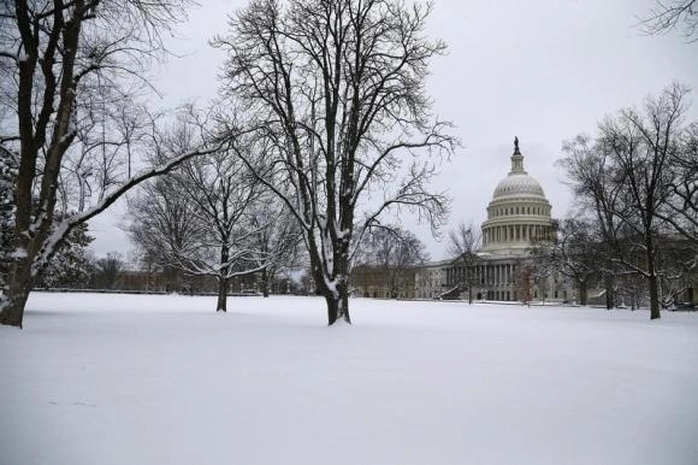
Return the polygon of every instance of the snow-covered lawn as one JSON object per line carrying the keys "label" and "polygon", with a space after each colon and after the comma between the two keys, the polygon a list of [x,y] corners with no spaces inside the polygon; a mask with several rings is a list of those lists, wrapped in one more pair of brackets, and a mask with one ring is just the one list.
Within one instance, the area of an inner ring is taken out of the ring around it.
{"label": "snow-covered lawn", "polygon": [[324,301],[317,298],[231,298],[229,314],[216,314],[214,297],[101,295],[32,293],[23,331],[0,327],[0,465],[296,464],[301,465],[573,464],[698,465],[698,313],[664,313],[661,321],[649,322],[647,312],[607,311],[599,309],[478,305],[455,303],[351,300],[355,326],[325,327]]}

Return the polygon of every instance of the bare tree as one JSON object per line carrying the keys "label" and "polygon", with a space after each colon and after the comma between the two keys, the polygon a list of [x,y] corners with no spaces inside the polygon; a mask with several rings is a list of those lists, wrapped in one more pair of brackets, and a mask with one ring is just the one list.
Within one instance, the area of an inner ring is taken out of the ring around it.
{"label": "bare tree", "polygon": [[259,236],[266,234],[277,219],[270,215],[261,220],[260,216],[255,214],[255,206],[260,201],[264,186],[259,183],[241,160],[225,150],[206,158],[197,158],[184,163],[174,177],[186,196],[192,221],[197,227],[189,248],[174,251],[171,257],[175,266],[194,276],[214,276],[218,282],[218,294],[217,311],[227,311],[227,294],[231,278],[261,271],[269,266],[278,250],[260,248]]}
{"label": "bare tree", "polygon": [[672,226],[693,248],[694,262],[697,261],[698,255],[698,122],[692,122],[681,133],[676,149],[672,151],[669,162],[674,176],[671,185],[671,194],[664,206],[659,210],[658,215]]}
{"label": "bare tree", "polygon": [[156,129],[156,124],[162,115],[150,113],[145,106],[128,97],[107,88],[94,97],[90,92],[84,97],[88,100],[84,105],[76,107],[76,135],[72,145],[65,153],[60,174],[59,201],[66,205],[71,204],[79,213],[92,203],[101,201],[112,188],[122,183],[132,175],[134,153],[140,153],[149,143]]}
{"label": "bare tree", "polygon": [[694,42],[698,40],[698,2],[694,0],[656,0],[655,5],[646,16],[642,17],[639,26],[644,33],[652,35],[667,33],[674,30],[679,29],[682,35],[687,38],[690,42]]}
{"label": "bare tree", "polygon": [[695,276],[696,263],[695,246],[679,235],[680,236],[667,236],[659,243],[657,255],[658,267],[661,272],[658,277],[659,293],[661,298],[660,303],[663,308],[668,308],[674,305],[687,290],[692,287],[692,280]]}
{"label": "bare tree", "polygon": [[530,260],[527,260],[522,262],[518,265],[516,274],[514,277],[515,282],[516,294],[522,303],[529,306],[533,298],[536,267]]}
{"label": "bare tree", "polygon": [[125,268],[125,263],[122,256],[117,252],[108,252],[106,257],[97,260],[95,265],[96,281],[96,285],[100,288],[110,290],[114,289],[120,274]]}
{"label": "bare tree", "polygon": [[610,310],[615,307],[616,301],[615,295],[616,279],[622,268],[617,259],[617,250],[623,249],[621,240],[623,227],[621,219],[613,212],[625,210],[623,191],[624,187],[623,177],[614,167],[612,158],[604,151],[587,135],[580,135],[563,144],[564,157],[558,162],[565,169],[576,199],[579,203],[581,213],[588,213],[593,217],[592,221],[599,237],[598,248],[598,255],[602,258],[599,271],[601,272],[605,290],[606,308]]}
{"label": "bare tree", "polygon": [[481,245],[481,237],[480,230],[472,224],[467,225],[463,222],[459,222],[455,229],[450,231],[447,248],[449,254],[454,257],[454,263],[462,267],[462,272],[457,274],[460,278],[459,287],[468,291],[468,302],[472,305],[473,297],[473,286],[479,283],[476,271],[476,267],[481,261],[478,255]]}
{"label": "bare tree", "polygon": [[402,292],[407,291],[406,286],[411,283],[405,276],[413,274],[413,267],[423,263],[429,258],[425,246],[413,233],[398,226],[391,225],[375,227],[370,230],[365,238],[365,242],[362,246],[365,251],[363,258],[365,263],[378,269],[391,298],[398,298]]}
{"label": "bare tree", "polygon": [[[101,200],[80,212],[67,217],[57,225],[53,221],[62,173],[70,150],[80,143],[78,135],[90,112],[90,103],[96,95],[131,95],[137,91],[132,84],[144,84],[148,64],[163,48],[159,33],[167,31],[183,17],[188,0],[161,0],[149,2],[138,0],[112,0],[36,1],[18,0],[13,4],[4,1],[0,7],[0,113],[0,144],[19,154],[18,174],[14,190],[16,209],[13,220],[12,257],[7,288],[0,299],[0,323],[21,327],[27,297],[42,270],[59,244],[73,228],[100,213],[131,188],[146,179],[165,173],[187,158],[219,149],[222,142],[213,148],[203,147],[173,159],[163,166],[142,172],[127,180],[110,186],[109,192],[101,195]],[[150,139],[150,150],[157,141]]]}
{"label": "bare tree", "polygon": [[645,277],[649,288],[651,319],[660,318],[660,300],[658,280],[657,237],[668,232],[667,224],[660,216],[674,192],[675,173],[671,163],[680,139],[682,119],[686,111],[685,104],[687,89],[675,83],[656,96],[647,99],[642,112],[632,109],[621,110],[615,118],[607,118],[600,124],[597,139],[593,145],[586,144],[586,139],[580,138],[566,148],[569,154],[565,162],[578,193],[588,198],[593,203],[605,234],[610,238],[617,263]]}
{"label": "bare tree", "polygon": [[177,291],[181,291],[183,284],[182,270],[173,265],[172,257],[176,252],[183,253],[192,249],[196,236],[199,232],[191,210],[191,205],[183,189],[174,177],[168,176],[155,179],[145,183],[132,195],[128,197],[128,223],[126,227],[131,243],[135,245],[138,255],[147,261],[149,265],[166,273],[171,279],[172,288]]}
{"label": "bare tree", "polygon": [[533,244],[531,251],[531,255],[536,265],[537,269],[546,270],[546,275],[560,274],[568,278],[577,285],[579,302],[582,305],[587,305],[588,293],[589,288],[600,274],[608,257],[603,253],[602,240],[599,231],[589,219],[581,218],[567,218],[555,227],[556,237],[551,241],[539,241]]}
{"label": "bare tree", "polygon": [[[436,228],[447,214],[447,199],[442,195],[428,192],[426,186],[434,172],[433,164],[414,158],[419,153],[450,153],[456,141],[444,132],[449,125],[432,117],[425,85],[430,60],[444,51],[445,44],[424,37],[424,28],[432,6],[417,3],[408,7],[400,0],[381,0],[366,2],[355,0],[292,0],[284,4],[268,0],[253,0],[230,19],[230,34],[214,42],[229,54],[224,71],[225,94],[231,101],[239,99],[249,112],[249,122],[261,142],[267,163],[263,167],[254,166],[257,177],[280,196],[300,223],[316,287],[326,300],[329,326],[340,320],[350,322],[348,299],[348,276],[354,251],[352,247],[387,209],[403,207],[415,210]],[[360,210],[369,193],[376,199],[382,199],[373,210]],[[289,195],[277,188],[279,178],[290,187]],[[252,162],[241,154],[251,167]]]}
{"label": "bare tree", "polygon": [[258,251],[259,261],[257,265],[262,267],[260,274],[260,283],[263,296],[268,298],[271,285],[282,271],[291,269],[298,264],[298,250],[302,237],[298,222],[288,208],[277,196],[265,189],[259,197],[251,207],[249,217],[251,230],[258,232],[252,236],[252,248]]}
{"label": "bare tree", "polygon": [[647,100],[643,114],[631,109],[622,110],[616,121],[610,120],[602,124],[600,141],[613,158],[625,181],[626,204],[631,208],[625,211],[615,213],[627,227],[633,230],[633,235],[639,239],[637,247],[644,252],[645,260],[644,266],[635,266],[632,261],[620,257],[624,264],[646,277],[649,286],[651,319],[660,318],[660,301],[657,263],[657,236],[663,232],[663,222],[657,215],[671,194],[671,188],[674,177],[670,166],[672,155],[675,150],[680,128],[681,120],[685,112],[685,98],[688,90],[680,85],[672,85],[656,97],[652,97]]}

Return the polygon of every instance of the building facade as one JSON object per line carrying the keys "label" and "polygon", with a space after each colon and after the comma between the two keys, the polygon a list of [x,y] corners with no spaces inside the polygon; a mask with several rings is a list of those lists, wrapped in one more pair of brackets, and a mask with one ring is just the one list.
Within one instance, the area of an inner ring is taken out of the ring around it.
{"label": "building facade", "polygon": [[415,287],[414,294],[416,299],[437,299],[441,297],[445,290],[444,288],[446,281],[445,273],[451,263],[451,260],[439,262],[429,263],[414,268],[414,274]]}
{"label": "building facade", "polygon": [[396,268],[391,268],[366,265],[358,265],[352,269],[351,276],[351,292],[353,296],[358,297],[380,298],[385,299],[415,299],[415,279],[416,275],[414,267]]}

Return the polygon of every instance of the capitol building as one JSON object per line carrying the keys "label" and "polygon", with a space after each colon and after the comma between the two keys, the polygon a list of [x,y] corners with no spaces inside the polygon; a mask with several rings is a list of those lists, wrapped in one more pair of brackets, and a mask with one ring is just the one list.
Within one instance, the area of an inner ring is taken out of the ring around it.
{"label": "capitol building", "polygon": [[514,152],[511,158],[511,170],[505,178],[499,182],[494,191],[493,197],[487,208],[487,219],[482,225],[482,254],[494,257],[518,257],[526,254],[529,247],[534,240],[551,238],[552,229],[551,206],[546,197],[541,185],[524,170],[524,158],[520,151],[516,137]]}
{"label": "capitol building", "polygon": [[[552,208],[540,183],[525,170],[524,155],[520,150],[518,138],[515,138],[510,170],[496,186],[491,200],[486,208],[487,216],[481,227],[481,244],[478,250],[464,261],[462,257],[451,257],[445,260],[397,270],[388,270],[365,264],[356,266],[352,271],[353,294],[357,296],[379,298],[422,299],[467,299],[471,296],[476,301],[522,302],[541,301],[565,302],[575,300],[575,287],[564,278],[553,274],[543,274],[544,270],[536,267],[530,255],[531,247],[538,241],[552,240],[555,236],[554,223],[551,216]],[[388,278],[387,273],[391,272],[392,278]]]}
{"label": "capitol building", "polygon": [[475,300],[516,301],[544,300],[561,301],[570,300],[574,297],[570,285],[555,276],[538,276],[528,259],[530,246],[538,240],[553,239],[554,229],[551,213],[552,208],[540,183],[525,171],[524,158],[516,137],[511,158],[511,168],[506,177],[499,182],[487,207],[487,219],[481,225],[482,245],[474,261],[474,266],[466,267],[457,257],[437,263],[427,264],[415,270],[415,298],[468,298],[468,287],[472,288],[472,295]]}

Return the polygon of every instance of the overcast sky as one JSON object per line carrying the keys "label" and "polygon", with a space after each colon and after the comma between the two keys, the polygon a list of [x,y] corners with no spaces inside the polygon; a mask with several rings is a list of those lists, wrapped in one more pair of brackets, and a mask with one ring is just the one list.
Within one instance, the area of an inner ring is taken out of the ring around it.
{"label": "overcast sky", "polygon": [[[495,186],[509,171],[514,135],[519,137],[527,171],[541,183],[553,208],[553,217],[563,217],[573,205],[569,190],[563,183],[564,174],[555,164],[563,141],[581,133],[593,133],[599,120],[623,107],[642,104],[643,99],[676,80],[694,88],[698,83],[698,43],[688,44],[678,33],[649,37],[642,35],[635,25],[653,4],[653,0],[536,0],[528,2],[517,0],[436,0],[434,12],[429,21],[429,37],[443,39],[449,46],[447,55],[433,60],[429,85],[436,115],[452,121],[463,146],[450,161],[441,166],[442,173],[434,183],[434,190],[447,189],[453,199],[450,227],[461,221],[482,223]],[[222,52],[211,48],[207,43],[214,35],[226,33],[228,15],[248,2],[241,0],[200,0],[201,6],[191,10],[188,21],[179,28],[179,38],[170,41],[170,49],[181,58],[174,58],[155,71],[155,84],[162,95],[161,105],[170,107],[192,99],[203,105],[216,96],[217,77],[223,58]],[[99,257],[112,249],[127,254],[131,246],[118,225],[123,223],[123,205],[117,205],[117,209],[90,223],[91,233],[97,237],[92,248]],[[408,218],[407,224],[417,231],[435,260],[445,258],[445,243],[433,240],[426,227],[415,226]],[[697,102],[691,110],[690,119],[698,119]],[[698,101],[698,88],[692,95],[692,101]]]}

